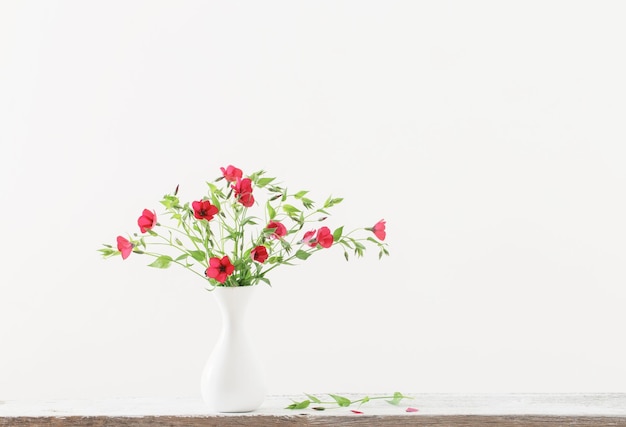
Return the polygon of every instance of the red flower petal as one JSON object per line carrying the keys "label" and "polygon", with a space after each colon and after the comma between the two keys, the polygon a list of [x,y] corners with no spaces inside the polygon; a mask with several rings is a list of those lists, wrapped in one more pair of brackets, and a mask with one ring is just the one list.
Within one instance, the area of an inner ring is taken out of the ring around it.
{"label": "red flower petal", "polygon": [[313,238],[317,230],[313,230],[305,232],[302,242],[305,243],[311,247],[316,247],[317,243],[317,240]]}
{"label": "red flower petal", "polygon": [[210,201],[206,200],[196,201],[192,202],[192,207],[194,211],[194,217],[201,220],[203,219],[208,221],[212,220],[214,216],[219,212],[218,208],[210,203]]}
{"label": "red flower petal", "polygon": [[318,231],[316,239],[320,246],[324,248],[328,248],[332,246],[333,242],[333,236],[329,228],[327,227],[321,227]]}
{"label": "red flower petal", "polygon": [[155,212],[144,209],[141,216],[138,219],[138,224],[142,233],[144,233],[148,230],[152,229],[157,222],[156,217],[156,213]]}
{"label": "red flower petal", "polygon": [[386,221],[382,219],[374,225],[371,229],[375,235],[379,240],[384,241],[386,236],[386,230],[385,232],[386,225]]}
{"label": "red flower petal", "polygon": [[356,414],[363,414],[363,412],[356,410],[353,409],[350,411]]}
{"label": "red flower petal", "polygon": [[121,236],[117,236],[117,246],[118,250],[121,252],[122,259],[127,259],[130,254],[131,253],[133,248],[133,244],[125,238]]}
{"label": "red flower petal", "polygon": [[251,207],[254,203],[254,197],[252,194],[252,181],[248,177],[243,179],[238,179],[235,185],[231,187],[234,191],[238,201],[245,207]]}
{"label": "red flower petal", "polygon": [[265,246],[261,245],[256,247],[251,251],[251,253],[252,259],[260,263],[264,263],[267,260],[268,256],[267,248]]}
{"label": "red flower petal", "polygon": [[406,412],[418,412],[418,409],[410,407],[409,406],[406,410]]}
{"label": "red flower petal", "polygon": [[279,239],[287,235],[287,231],[286,226],[281,223],[277,221],[271,221],[267,224],[266,229],[274,229],[274,231],[269,237],[273,239]]}
{"label": "red flower petal", "polygon": [[226,169],[223,167],[220,168],[222,172],[225,179],[230,182],[234,182],[238,179],[241,179],[243,174],[242,175],[242,170],[235,167],[231,165],[229,165]]}
{"label": "red flower petal", "polygon": [[214,279],[220,283],[224,283],[229,275],[230,276],[234,271],[235,267],[232,265],[227,255],[221,258],[213,257],[209,259],[209,267],[206,269],[205,274],[208,277]]}

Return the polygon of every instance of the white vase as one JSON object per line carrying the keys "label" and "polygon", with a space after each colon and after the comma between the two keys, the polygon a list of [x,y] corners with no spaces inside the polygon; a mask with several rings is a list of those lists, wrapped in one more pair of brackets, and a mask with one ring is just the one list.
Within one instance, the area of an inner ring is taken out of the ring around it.
{"label": "white vase", "polygon": [[204,368],[201,379],[201,389],[202,397],[209,410],[219,412],[249,412],[259,408],[264,401],[267,393],[265,377],[262,366],[252,345],[248,332],[246,316],[249,301],[257,286],[244,286],[242,287],[217,287],[212,292],[218,303],[222,317],[221,334]]}

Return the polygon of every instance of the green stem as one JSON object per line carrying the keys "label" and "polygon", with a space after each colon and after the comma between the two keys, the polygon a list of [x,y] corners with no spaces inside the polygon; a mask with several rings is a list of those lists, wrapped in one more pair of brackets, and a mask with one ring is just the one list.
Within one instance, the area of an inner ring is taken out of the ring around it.
{"label": "green stem", "polygon": [[[164,236],[161,235],[157,233],[157,236],[165,241],[165,243],[153,242],[150,244],[157,245],[170,246],[182,252],[183,253],[189,254],[189,251],[184,246],[180,246],[171,241]],[[208,267],[208,262],[206,259],[205,262],[201,264],[206,267]],[[197,250],[201,251],[202,250],[196,246],[198,245],[193,245],[195,246]]]}
{"label": "green stem", "polygon": [[[195,270],[185,264],[181,263],[181,262],[174,259],[172,259],[171,262],[179,265],[197,275],[203,279],[203,280],[207,281],[207,279],[205,275],[199,273]],[[163,254],[153,253],[151,252],[141,251],[141,255],[142,254],[150,256],[157,258],[161,256],[163,256]]]}
{"label": "green stem", "polygon": [[202,236],[198,237],[197,235],[189,226],[185,221],[181,220],[182,225],[185,230],[185,232],[173,227],[159,224],[161,225],[160,226],[166,229],[179,233],[188,238],[197,250],[201,250],[201,249],[193,239],[189,238],[189,236],[193,236],[202,239]]}

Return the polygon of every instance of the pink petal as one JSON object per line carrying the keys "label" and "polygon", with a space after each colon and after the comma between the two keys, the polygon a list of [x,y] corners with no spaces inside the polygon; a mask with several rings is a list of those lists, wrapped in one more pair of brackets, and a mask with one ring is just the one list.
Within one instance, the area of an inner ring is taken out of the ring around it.
{"label": "pink petal", "polygon": [[408,407],[406,410],[406,412],[418,412],[418,409],[412,407]]}
{"label": "pink petal", "polygon": [[356,414],[363,414],[363,412],[356,410],[353,409],[350,411]]}

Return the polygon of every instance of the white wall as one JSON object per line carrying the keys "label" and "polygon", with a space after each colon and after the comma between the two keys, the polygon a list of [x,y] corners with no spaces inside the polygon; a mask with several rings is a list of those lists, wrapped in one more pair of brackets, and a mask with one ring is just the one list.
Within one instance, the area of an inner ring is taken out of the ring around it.
{"label": "white wall", "polygon": [[0,399],[137,396],[199,396],[199,374],[219,332],[219,318],[213,297],[185,270],[150,270],[142,257],[102,261],[95,249],[134,228],[140,211],[180,184],[182,197],[192,198],[229,163],[249,172],[260,168],[322,199],[330,193],[345,198],[332,221],[358,227],[386,218],[391,256],[379,262],[374,251],[346,264],[340,251],[317,255],[300,266],[275,272],[272,288],[261,288],[250,312],[259,353],[271,377],[270,393],[403,391],[407,392],[626,391],[626,347],[623,337],[626,318],[626,127],[625,3],[617,1],[267,1],[259,2],[151,1],[4,1],[0,3],[0,181],[2,185],[0,299]]}

